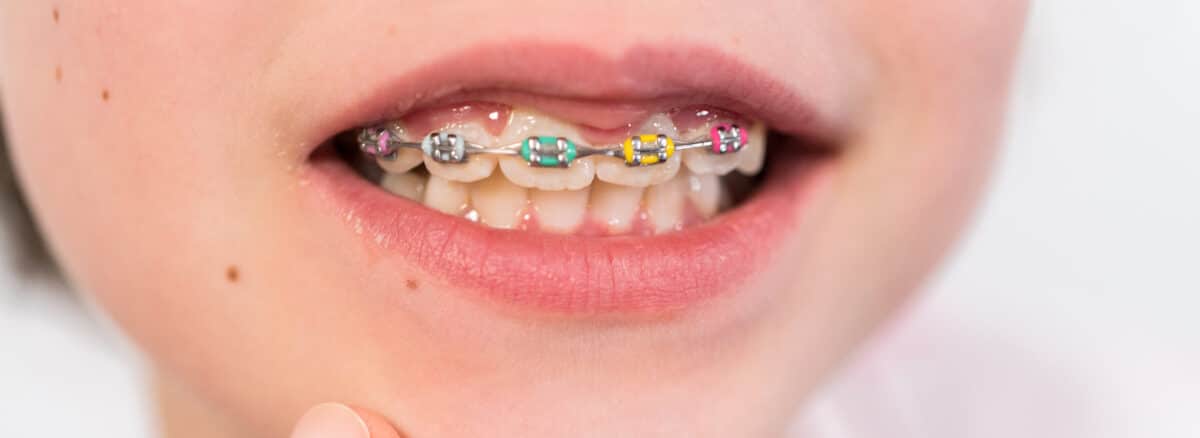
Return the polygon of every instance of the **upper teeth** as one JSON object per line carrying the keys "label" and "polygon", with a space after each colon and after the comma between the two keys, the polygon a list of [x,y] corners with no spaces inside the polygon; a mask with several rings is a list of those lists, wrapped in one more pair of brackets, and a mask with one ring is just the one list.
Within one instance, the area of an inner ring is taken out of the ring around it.
{"label": "upper teeth", "polygon": [[[581,160],[593,156],[621,158],[627,167],[662,166],[669,169],[677,152],[683,156],[682,160],[693,172],[724,174],[740,167],[749,172],[757,167],[762,154],[756,153],[744,164],[739,154],[754,136],[735,124],[725,124],[696,128],[685,134],[696,140],[679,144],[674,138],[678,133],[668,117],[660,114],[649,119],[643,128],[651,132],[628,138],[623,144],[612,146],[588,146],[575,143],[577,132],[570,126],[549,118],[518,110],[512,115],[517,122],[509,125],[498,139],[492,138],[479,123],[457,123],[449,129],[428,134],[419,143],[404,140],[407,134],[398,123],[364,129],[359,136],[360,147],[365,153],[377,156],[385,169],[391,168],[401,172],[414,166],[412,153],[401,153],[408,149],[419,149],[425,156],[424,160],[431,172],[452,180],[469,182],[487,178],[496,163],[486,157],[506,156],[520,159],[529,168],[548,168],[571,169]],[[632,185],[646,185],[641,179],[600,162],[601,180],[633,178]],[[518,173],[517,167],[510,164],[501,166],[508,173]],[[540,128],[540,135],[528,136],[533,127]],[[664,178],[649,178],[668,180],[675,172],[667,170]],[[591,179],[580,173],[575,180]],[[464,169],[453,169],[448,165],[460,166]],[[756,126],[755,133],[763,130]]]}

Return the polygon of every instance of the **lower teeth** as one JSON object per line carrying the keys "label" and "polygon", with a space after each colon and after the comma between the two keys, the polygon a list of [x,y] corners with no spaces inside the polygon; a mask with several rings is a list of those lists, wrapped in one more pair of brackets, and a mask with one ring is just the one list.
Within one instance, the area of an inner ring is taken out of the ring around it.
{"label": "lower teeth", "polygon": [[747,177],[735,174],[723,176],[694,174],[684,169],[668,181],[645,188],[613,184],[600,181],[578,190],[544,190],[523,188],[514,184],[497,171],[484,180],[468,183],[448,180],[428,173],[423,167],[403,173],[383,173],[374,181],[389,193],[420,203],[433,210],[470,220],[493,228],[526,230],[562,234],[613,235],[629,234],[652,235],[672,232],[706,221],[732,205],[737,194],[731,193],[730,186],[739,185]]}

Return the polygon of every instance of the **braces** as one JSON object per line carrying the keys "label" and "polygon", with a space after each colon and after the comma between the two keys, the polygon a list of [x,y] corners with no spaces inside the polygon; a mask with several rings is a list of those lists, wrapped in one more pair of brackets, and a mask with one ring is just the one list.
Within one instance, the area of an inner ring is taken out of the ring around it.
{"label": "braces", "polygon": [[735,124],[719,124],[711,128],[707,139],[677,144],[670,136],[650,134],[632,136],[619,145],[597,146],[578,144],[564,137],[540,136],[530,137],[519,143],[489,148],[468,142],[457,134],[444,132],[434,132],[427,135],[419,143],[401,141],[398,132],[400,127],[395,123],[364,128],[358,134],[359,147],[366,155],[394,161],[400,148],[418,149],[438,163],[465,163],[470,155],[479,154],[518,156],[532,167],[547,168],[568,168],[576,159],[591,156],[605,156],[623,159],[628,167],[650,166],[665,163],[678,151],[697,149],[705,149],[715,154],[737,153],[748,144],[748,132]]}

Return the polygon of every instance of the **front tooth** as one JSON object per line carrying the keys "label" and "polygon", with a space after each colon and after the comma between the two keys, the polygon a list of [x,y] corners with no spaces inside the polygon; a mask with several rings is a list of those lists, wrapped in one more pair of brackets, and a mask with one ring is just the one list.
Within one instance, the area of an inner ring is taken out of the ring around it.
{"label": "front tooth", "polygon": [[480,223],[496,228],[512,229],[521,224],[523,211],[527,203],[527,190],[512,183],[499,172],[490,177],[471,185],[470,194],[470,202],[478,214]]}
{"label": "front tooth", "polygon": [[[521,157],[504,157],[499,159],[500,169],[508,179],[519,186],[544,190],[576,190],[589,186],[595,175],[595,166],[590,158],[577,159],[567,168],[543,168],[531,166]],[[561,137],[576,142],[580,137],[578,130],[573,126],[544,115],[527,110],[515,109],[512,115],[512,120],[501,134],[499,141],[503,144],[518,144],[533,136]]]}
{"label": "front tooth", "polygon": [[383,176],[380,184],[385,190],[393,194],[407,198],[419,202],[422,198],[422,194],[426,185],[426,177],[412,173],[388,173]]}
{"label": "front tooth", "polygon": [[719,176],[712,174],[689,174],[687,177],[688,188],[687,186],[688,196],[690,201],[703,218],[707,219],[716,215],[724,201],[724,188]]}
{"label": "front tooth", "polygon": [[737,170],[744,175],[754,175],[760,172],[764,163],[767,137],[767,131],[766,126],[763,122],[758,122],[753,125],[748,134],[747,144],[736,154],[740,155]]}
{"label": "front tooth", "polygon": [[652,186],[647,189],[645,196],[645,209],[656,234],[681,229],[682,225],[685,202],[688,196],[688,178],[687,174],[682,174],[664,183]]}
{"label": "front tooth", "polygon": [[431,175],[426,185],[424,195],[424,204],[432,209],[453,215],[460,215],[468,208],[469,200],[469,184],[449,180],[435,175]]}
{"label": "front tooth", "polygon": [[578,190],[586,187],[592,183],[596,172],[596,167],[591,157],[576,159],[569,168],[542,168],[530,166],[525,160],[515,157],[503,157],[498,159],[500,169],[508,179],[519,186],[547,191]]}
{"label": "front tooth", "polygon": [[566,190],[554,191],[532,190],[530,194],[530,204],[536,215],[538,225],[542,230],[561,233],[569,233],[576,230],[582,222],[588,209],[589,190],[583,189],[581,190]]}
{"label": "front tooth", "polygon": [[593,185],[592,189],[589,209],[594,219],[603,224],[611,234],[615,234],[627,232],[632,228],[635,217],[640,206],[644,189],[640,187],[633,187],[607,183],[603,181],[598,181]]}
{"label": "front tooth", "polygon": [[[468,149],[468,160],[464,163],[438,163],[430,156],[424,156],[423,161],[430,173],[452,181],[465,182],[473,182],[482,180],[492,174],[496,166],[496,160],[495,156],[477,153],[472,153]],[[497,142],[487,131],[483,124],[476,122],[457,122],[440,128],[441,131],[455,134],[471,143],[485,147],[493,147]]]}
{"label": "front tooth", "polygon": [[[600,158],[596,159],[596,177],[610,183],[634,187],[645,187],[666,182],[675,176],[680,168],[680,159],[672,156],[666,162],[647,166],[631,167],[626,165],[623,159]],[[679,135],[674,124],[667,114],[656,114],[645,121],[638,133],[643,134],[663,134],[674,139]]]}

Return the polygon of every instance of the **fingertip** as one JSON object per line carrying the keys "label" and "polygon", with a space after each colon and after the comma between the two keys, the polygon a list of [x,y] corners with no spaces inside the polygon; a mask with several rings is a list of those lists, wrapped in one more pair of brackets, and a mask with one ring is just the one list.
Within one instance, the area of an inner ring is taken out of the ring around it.
{"label": "fingertip", "polygon": [[346,405],[338,403],[324,403],[310,408],[300,419],[293,430],[290,438],[371,438],[371,433],[366,422],[355,410]]}
{"label": "fingertip", "polygon": [[351,406],[365,426],[369,431],[370,438],[406,438],[406,435],[398,428],[392,424],[389,420],[378,414],[370,410],[355,406]]}

